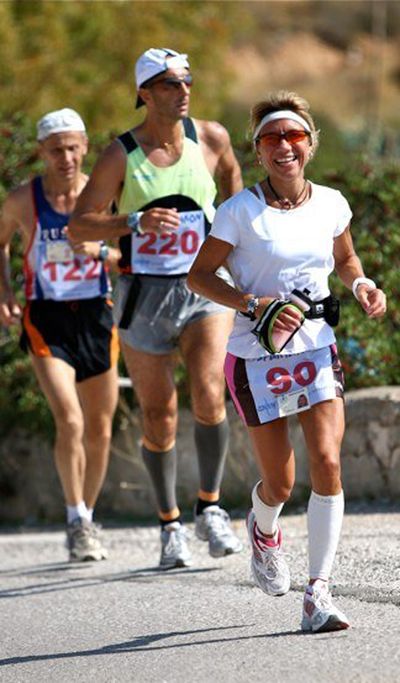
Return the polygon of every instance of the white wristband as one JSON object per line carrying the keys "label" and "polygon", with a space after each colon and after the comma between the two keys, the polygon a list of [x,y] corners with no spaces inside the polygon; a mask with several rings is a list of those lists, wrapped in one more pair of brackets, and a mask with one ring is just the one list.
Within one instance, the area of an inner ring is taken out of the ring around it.
{"label": "white wristband", "polygon": [[128,214],[127,219],[127,225],[131,230],[134,235],[142,235],[143,231],[141,227],[140,222],[143,212],[139,212],[133,211]]}
{"label": "white wristband", "polygon": [[352,286],[352,291],[354,296],[358,301],[357,293],[357,289],[359,285],[363,284],[369,286],[370,289],[375,289],[377,288],[375,282],[371,279],[364,277],[358,277],[353,281]]}

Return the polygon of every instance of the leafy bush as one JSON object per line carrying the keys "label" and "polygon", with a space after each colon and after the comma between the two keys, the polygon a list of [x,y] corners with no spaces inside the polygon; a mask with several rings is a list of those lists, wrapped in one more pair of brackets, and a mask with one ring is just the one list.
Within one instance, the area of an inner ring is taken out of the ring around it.
{"label": "leafy bush", "polygon": [[353,240],[367,276],[371,277],[386,292],[388,299],[388,313],[381,321],[369,320],[350,292],[340,282],[335,275],[332,279],[332,290],[340,297],[342,305],[341,321],[338,330],[338,343],[345,369],[348,388],[400,384],[399,350],[400,346],[400,226],[398,217],[400,202],[400,167],[391,163],[376,162],[373,166],[363,159],[342,174],[330,172],[324,175],[320,181],[340,189],[348,200],[353,210],[352,229]]}

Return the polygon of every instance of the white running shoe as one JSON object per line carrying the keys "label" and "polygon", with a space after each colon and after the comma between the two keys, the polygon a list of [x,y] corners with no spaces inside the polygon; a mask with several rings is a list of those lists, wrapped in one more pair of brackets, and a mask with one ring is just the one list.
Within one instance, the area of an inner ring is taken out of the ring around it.
{"label": "white running shoe", "polygon": [[217,505],[211,505],[204,509],[202,513],[198,515],[195,514],[195,533],[198,539],[209,542],[209,552],[211,556],[217,558],[240,552],[244,546],[234,533],[231,527],[230,517],[226,511]]}
{"label": "white running shoe", "polygon": [[101,543],[99,535],[99,527],[85,519],[79,518],[67,525],[67,543],[69,550],[69,560],[73,562],[96,561],[107,559],[108,553]]}
{"label": "white running shoe", "polygon": [[261,590],[270,595],[278,596],[283,595],[289,591],[290,587],[290,572],[281,548],[282,542],[282,534],[280,528],[278,532],[278,541],[276,546],[267,545],[268,540],[258,528],[253,510],[251,509],[247,516],[247,529],[252,549],[251,568],[252,576],[255,583]]}
{"label": "white running shoe", "polygon": [[329,591],[327,582],[318,579],[314,584],[307,587],[304,598],[303,607],[303,615],[301,625],[302,631],[311,631],[316,633],[341,630],[349,628],[350,624],[346,616],[332,604],[332,597]]}
{"label": "white running shoe", "polygon": [[165,569],[169,569],[181,567],[188,567],[192,565],[191,556],[187,544],[187,533],[185,527],[178,522],[172,522],[161,529],[161,547],[160,568]]}

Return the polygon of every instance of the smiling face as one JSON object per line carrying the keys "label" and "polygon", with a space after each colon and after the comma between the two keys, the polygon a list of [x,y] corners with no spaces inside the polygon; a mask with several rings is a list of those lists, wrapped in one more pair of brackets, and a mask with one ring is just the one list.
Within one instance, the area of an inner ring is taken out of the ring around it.
{"label": "smiling face", "polygon": [[147,106],[149,112],[155,110],[164,116],[173,120],[178,120],[187,116],[189,111],[191,80],[188,70],[184,68],[178,68],[176,69],[169,69],[156,77],[144,88],[139,89],[140,96]]}
{"label": "smiling face", "polygon": [[300,124],[289,119],[281,119],[274,121],[270,121],[260,130],[256,145],[257,158],[265,169],[270,177],[285,181],[291,181],[304,178],[304,169],[310,158],[312,149],[311,136],[304,130]]}

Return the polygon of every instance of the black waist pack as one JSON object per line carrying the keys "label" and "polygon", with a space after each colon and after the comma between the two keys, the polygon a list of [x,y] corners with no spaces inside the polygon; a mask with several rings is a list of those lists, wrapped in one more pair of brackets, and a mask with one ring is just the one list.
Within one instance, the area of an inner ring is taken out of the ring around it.
{"label": "black waist pack", "polygon": [[323,318],[332,328],[338,325],[340,317],[340,300],[331,295],[320,301],[312,301],[309,296],[309,290],[305,289],[302,291],[294,289],[290,296],[290,300],[294,303],[298,303],[299,305],[301,301],[306,308],[303,308],[305,319],[314,319]]}

